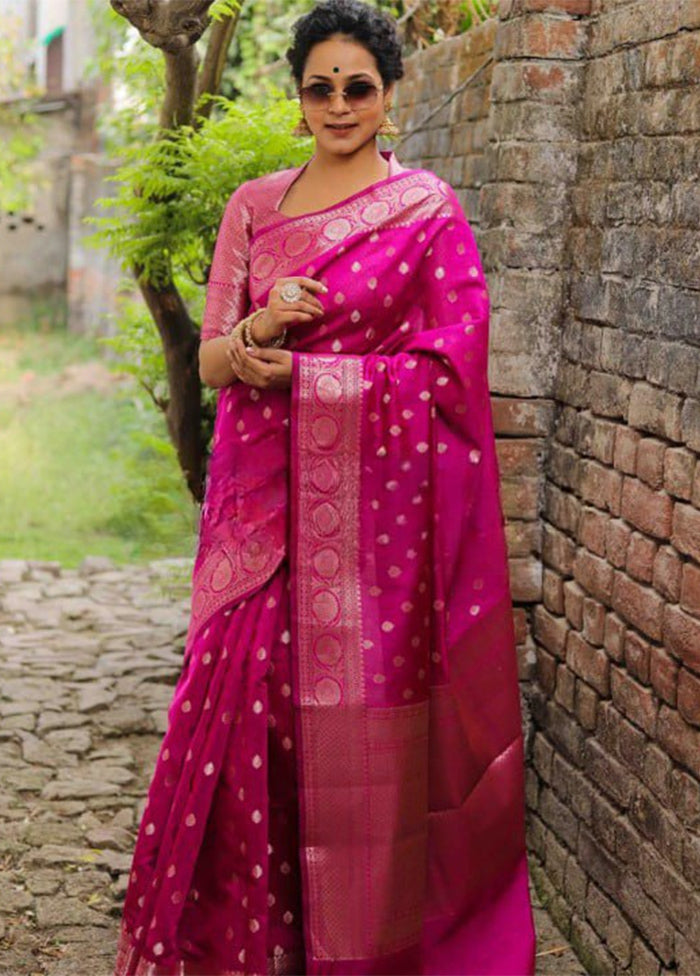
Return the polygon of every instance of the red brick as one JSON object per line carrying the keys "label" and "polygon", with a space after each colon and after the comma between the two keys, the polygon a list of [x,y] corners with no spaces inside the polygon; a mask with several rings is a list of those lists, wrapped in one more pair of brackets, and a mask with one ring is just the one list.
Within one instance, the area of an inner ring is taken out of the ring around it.
{"label": "red brick", "polygon": [[507,522],[505,527],[507,548],[509,556],[515,558],[527,557],[532,553],[540,552],[541,526],[537,522],[517,520],[512,520]]}
{"label": "red brick", "polygon": [[650,678],[653,689],[659,697],[672,706],[676,706],[677,694],[677,682],[679,667],[676,661],[662,648],[650,645]]}
{"label": "red brick", "polygon": [[[560,800],[554,791],[548,788],[542,788],[539,814],[546,824],[551,828],[558,839],[570,847],[575,849],[578,830],[578,824],[577,819],[567,805]],[[563,863],[562,865],[561,877],[563,882]]]}
{"label": "red brick", "polygon": [[664,456],[666,452],[666,444],[654,438],[642,438],[638,446],[636,476],[655,490],[663,488],[664,478]]}
{"label": "red brick", "polygon": [[534,635],[538,642],[544,646],[549,652],[560,659],[564,659],[567,636],[570,627],[566,618],[552,615],[543,606],[535,606],[533,621]]}
{"label": "red brick", "polygon": [[688,930],[694,907],[693,891],[686,881],[655,851],[647,845],[644,844],[640,861],[642,883],[646,891],[658,904],[663,905],[669,918],[682,930]]}
{"label": "red brick", "polygon": [[683,567],[680,604],[683,608],[695,616],[700,617],[700,568],[691,563],[686,563]]}
{"label": "red brick", "polygon": [[666,492],[656,492],[641,482],[633,478],[625,477],[622,491],[621,512],[623,518],[645,533],[656,537],[666,539],[670,537],[673,515],[673,499]]}
{"label": "red brick", "polygon": [[550,478],[556,485],[577,492],[580,476],[579,468],[580,458],[576,452],[553,441],[550,446],[550,450],[547,465],[547,471]]}
{"label": "red brick", "polygon": [[632,533],[632,529],[622,519],[611,519],[608,524],[606,539],[606,555],[609,561],[617,568],[624,568],[626,564],[627,552]]}
{"label": "red brick", "polygon": [[540,490],[540,477],[531,477],[530,478],[508,479],[501,479],[501,497],[504,514],[507,518],[528,519],[533,520],[538,518],[540,502],[539,494]]}
{"label": "red brick", "polygon": [[[686,837],[685,841],[683,856],[683,871],[684,875],[696,888],[700,890],[700,836]],[[700,972],[700,955],[698,958],[698,967],[697,972]]]}
{"label": "red brick", "polygon": [[679,711],[685,720],[695,725],[700,725],[700,680],[690,672],[685,669],[681,669],[678,676],[677,698]]}
{"label": "red brick", "polygon": [[562,615],[564,612],[563,581],[561,576],[556,572],[546,568],[543,574],[543,602],[545,607],[552,613]]}
{"label": "red brick", "polygon": [[491,401],[493,417],[494,429],[497,436],[523,437],[543,437],[549,435],[553,414],[553,403],[547,400],[527,399],[499,396],[493,396]]}
{"label": "red brick", "polygon": [[513,607],[513,617],[516,640],[516,645],[521,645],[525,643],[529,634],[529,619],[525,607]]}
{"label": "red brick", "polygon": [[700,464],[696,464],[693,480],[693,484],[691,500],[693,505],[697,508],[700,508]]}
{"label": "red brick", "polygon": [[610,672],[610,687],[613,702],[622,713],[646,732],[651,737],[655,736],[655,731],[658,708],[658,702],[652,691],[638,683],[624,671],[613,665]]}
{"label": "red brick", "polygon": [[664,600],[653,589],[643,586],[627,577],[622,572],[616,572],[612,592],[612,605],[618,614],[631,623],[649,637],[661,641],[664,606]]}
{"label": "red brick", "polygon": [[[677,972],[683,976],[693,976],[693,974],[700,973],[700,951],[694,949],[680,933],[676,933],[675,948],[675,956],[677,964]],[[638,968],[633,970],[635,972],[643,972]],[[696,10],[700,15],[700,7]]]}
{"label": "red brick", "polygon": [[658,544],[642,534],[634,532],[631,537],[627,554],[626,569],[630,576],[642,582],[648,583],[652,582],[654,559],[658,548]]}
{"label": "red brick", "polygon": [[525,47],[520,53],[530,57],[552,59],[577,59],[581,57],[585,46],[586,32],[583,23],[575,20],[555,19],[542,16],[527,18],[523,26],[522,43]]}
{"label": "red brick", "polygon": [[574,706],[575,677],[572,671],[564,664],[559,664],[557,668],[555,693],[553,698],[569,712],[573,712]]}
{"label": "red brick", "polygon": [[667,604],[664,611],[663,636],[664,643],[668,650],[694,671],[700,673],[700,621],[684,612],[678,607]]}
{"label": "red brick", "polygon": [[696,562],[700,562],[700,511],[689,505],[676,504],[673,517],[673,527],[672,542],[678,550],[692,557]]}
{"label": "red brick", "polygon": [[542,723],[554,745],[555,749],[564,757],[576,765],[580,765],[584,734],[577,721],[573,718],[553,700],[547,700],[543,706]]}
{"label": "red brick", "polygon": [[550,697],[554,692],[556,681],[556,673],[557,663],[556,659],[542,648],[539,645],[536,649],[536,667],[537,681],[545,693]]}
{"label": "red brick", "polygon": [[581,472],[579,490],[583,500],[599,507],[607,510],[614,515],[620,515],[620,504],[622,485],[622,476],[618,471],[604,466],[593,460],[583,459],[581,463]]}
{"label": "red brick", "polygon": [[541,12],[558,11],[572,15],[587,16],[591,11],[591,0],[520,0],[520,8],[522,12]]}
{"label": "red brick", "polygon": [[606,556],[606,545],[607,525],[610,520],[609,516],[592,507],[583,507],[578,528],[578,541],[590,551],[600,556]]}
{"label": "red brick", "polygon": [[591,598],[584,598],[583,607],[583,634],[587,641],[597,646],[602,646],[604,641],[606,610],[605,606],[599,602]]}
{"label": "red brick", "polygon": [[649,684],[649,670],[650,644],[633,631],[627,633],[625,644],[625,664],[629,672],[635,677],[645,684]]}
{"label": "red brick", "polygon": [[579,549],[574,557],[573,572],[575,580],[583,587],[586,592],[605,604],[609,606],[615,569],[606,561],[596,556],[584,549]]}
{"label": "red brick", "polygon": [[625,718],[621,718],[619,726],[619,742],[618,753],[621,760],[627,765],[637,778],[641,777],[644,764],[647,738],[644,732]]}
{"label": "red brick", "polygon": [[695,777],[700,777],[700,731],[687,723],[678,712],[662,705],[658,715],[657,732],[658,743],[663,746],[673,758],[688,768]]}
{"label": "red brick", "polygon": [[536,676],[536,659],[534,643],[529,639],[525,644],[519,645],[516,649],[518,680],[521,682],[532,682]]}
{"label": "red brick", "polygon": [[596,648],[586,642],[578,632],[572,631],[568,634],[566,660],[572,671],[591,685],[603,696],[607,696],[609,692],[609,659],[602,649]]}
{"label": "red brick", "polygon": [[545,523],[543,527],[543,560],[545,564],[566,576],[571,576],[573,567],[573,560],[576,547],[574,541],[560,531]]}
{"label": "red brick", "polygon": [[545,486],[545,511],[547,520],[557,528],[571,536],[575,535],[580,519],[582,508],[580,500],[570,493],[562,490],[549,481]]}
{"label": "red brick", "polygon": [[605,624],[604,647],[609,657],[614,661],[621,662],[624,656],[624,649],[625,637],[627,630],[626,624],[614,613],[607,613]]}
{"label": "red brick", "polygon": [[614,457],[614,467],[624,473],[632,475],[636,473],[636,464],[638,445],[641,439],[641,435],[636,431],[628,427],[619,426],[616,433]]}
{"label": "red brick", "polygon": [[671,776],[674,766],[672,759],[655,743],[650,742],[645,745],[642,769],[642,779],[647,786],[662,802],[665,808],[672,807],[671,788]]}
{"label": "red brick", "polygon": [[574,628],[581,631],[583,624],[583,606],[584,592],[578,584],[574,580],[569,580],[564,585],[564,600],[566,617]]}
{"label": "red brick", "polygon": [[654,561],[653,574],[653,586],[668,602],[678,602],[680,598],[682,568],[683,564],[676,551],[670,546],[659,547]]}
{"label": "red brick", "polygon": [[609,421],[600,419],[587,412],[581,412],[578,417],[574,447],[580,454],[593,457],[607,466],[613,462],[616,425]]}
{"label": "red brick", "polygon": [[542,565],[540,560],[535,556],[528,558],[509,558],[510,585],[512,597],[515,602],[531,603],[541,601],[541,581]]}
{"label": "red brick", "polygon": [[681,441],[681,413],[682,399],[678,396],[643,382],[636,382],[632,388],[629,405],[628,420],[630,426],[649,432],[674,441]]}
{"label": "red brick", "polygon": [[664,487],[668,492],[676,497],[689,501],[692,496],[693,475],[696,461],[695,455],[691,452],[684,448],[670,448],[666,451],[665,462]]}
{"label": "red brick", "polygon": [[583,681],[577,679],[575,691],[575,713],[582,727],[590,731],[594,731],[597,723],[597,708],[599,699],[599,695],[590,685]]}
{"label": "red brick", "polygon": [[674,767],[670,774],[670,792],[672,808],[683,824],[695,829],[700,821],[700,782],[684,771]]}
{"label": "red brick", "polygon": [[496,443],[499,466],[501,476],[506,478],[516,476],[533,476],[538,474],[542,468],[543,446],[543,441],[539,439],[526,438],[522,439],[508,438],[499,438]]}

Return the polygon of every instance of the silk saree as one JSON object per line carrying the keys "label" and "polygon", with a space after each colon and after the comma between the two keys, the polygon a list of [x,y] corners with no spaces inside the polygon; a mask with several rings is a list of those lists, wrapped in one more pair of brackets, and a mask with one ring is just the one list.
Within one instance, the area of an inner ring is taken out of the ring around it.
{"label": "silk saree", "polygon": [[306,164],[246,182],[231,195],[221,224],[210,274],[202,338],[228,333],[240,318],[264,304],[278,276],[311,275],[327,285],[322,319],[289,327],[285,346],[293,352],[290,389],[261,389],[236,381],[220,390],[192,581],[192,608],[182,667],[139,827],[123,912],[114,976],[167,976],[171,974],[480,974],[528,976],[534,972],[535,939],[525,847],[523,742],[508,565],[487,376],[489,295],[474,236],[453,189],[429,170],[405,168],[387,150],[388,176],[333,206],[298,217],[282,215],[279,204]]}

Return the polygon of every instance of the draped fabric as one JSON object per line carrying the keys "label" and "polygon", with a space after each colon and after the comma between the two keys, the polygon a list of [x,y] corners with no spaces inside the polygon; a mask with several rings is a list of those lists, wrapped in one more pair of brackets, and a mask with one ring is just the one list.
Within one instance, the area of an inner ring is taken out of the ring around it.
{"label": "draped fabric", "polygon": [[[489,295],[473,234],[453,189],[428,170],[403,168],[389,151],[389,176],[330,208],[300,217],[284,217],[278,204],[304,166],[245,183],[229,201],[217,242],[202,335],[224,334],[251,308],[262,307],[277,277],[308,274],[326,283],[323,319],[290,327],[286,344],[292,351],[292,382],[289,390],[257,389],[235,381],[220,393],[193,580],[192,613],[182,672],[137,840],[125,906],[116,976],[186,973],[433,974],[533,974],[535,940],[525,855],[523,745],[506,548],[487,378]],[[269,815],[276,808],[286,820],[272,840]],[[273,645],[287,666],[266,666]],[[282,856],[289,887],[277,892]],[[270,761],[275,754],[288,760],[280,769]],[[269,708],[274,694],[282,712]]]}

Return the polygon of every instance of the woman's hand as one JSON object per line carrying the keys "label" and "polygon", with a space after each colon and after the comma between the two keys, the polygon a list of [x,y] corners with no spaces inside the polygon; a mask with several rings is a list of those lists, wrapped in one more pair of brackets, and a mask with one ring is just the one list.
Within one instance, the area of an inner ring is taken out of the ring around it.
{"label": "woman's hand", "polygon": [[270,347],[266,348],[252,347],[248,351],[239,336],[233,336],[227,351],[232,370],[240,380],[253,386],[265,388],[287,388],[291,387],[292,365],[292,353],[286,349]]}
{"label": "woman's hand", "polygon": [[[328,292],[326,286],[313,278],[302,276],[278,277],[269,292],[267,305],[263,313],[252,323],[251,333],[256,343],[266,343],[282,334],[286,328],[295,323],[308,322],[323,314],[325,308],[313,292]],[[281,298],[281,289],[284,283],[293,282],[299,284],[303,290],[299,301],[289,303]]]}

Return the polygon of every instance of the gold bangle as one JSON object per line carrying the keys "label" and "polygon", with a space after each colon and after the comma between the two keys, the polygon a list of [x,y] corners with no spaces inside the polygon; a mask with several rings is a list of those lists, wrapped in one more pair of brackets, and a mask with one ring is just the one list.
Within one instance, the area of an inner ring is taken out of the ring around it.
{"label": "gold bangle", "polygon": [[256,318],[265,312],[265,308],[260,308],[246,317],[243,321],[243,335],[245,344],[248,345],[262,347],[280,347],[282,344],[286,335],[286,329],[279,335],[265,343],[256,342],[253,337],[252,330],[252,326]]}

